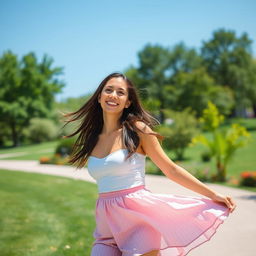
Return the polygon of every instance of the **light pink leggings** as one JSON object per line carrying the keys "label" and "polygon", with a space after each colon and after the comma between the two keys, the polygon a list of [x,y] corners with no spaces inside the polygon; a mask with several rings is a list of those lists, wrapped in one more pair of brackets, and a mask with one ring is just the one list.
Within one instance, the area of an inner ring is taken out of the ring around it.
{"label": "light pink leggings", "polygon": [[114,247],[102,244],[95,244],[92,249],[91,254],[91,256],[104,256],[102,255],[107,256],[125,256],[121,254],[123,253],[117,248],[114,248]]}

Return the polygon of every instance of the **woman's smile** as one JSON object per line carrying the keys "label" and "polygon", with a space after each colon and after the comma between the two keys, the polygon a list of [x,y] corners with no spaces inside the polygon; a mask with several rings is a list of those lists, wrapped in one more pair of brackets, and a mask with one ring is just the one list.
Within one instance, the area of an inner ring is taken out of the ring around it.
{"label": "woman's smile", "polygon": [[106,101],[107,105],[113,107],[117,107],[119,104],[112,101]]}

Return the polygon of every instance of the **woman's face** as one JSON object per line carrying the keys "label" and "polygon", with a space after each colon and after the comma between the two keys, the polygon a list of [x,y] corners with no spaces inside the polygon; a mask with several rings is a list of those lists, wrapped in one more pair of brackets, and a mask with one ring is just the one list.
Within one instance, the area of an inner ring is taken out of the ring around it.
{"label": "woman's face", "polygon": [[118,113],[123,111],[123,109],[129,107],[130,103],[128,99],[128,90],[126,82],[124,81],[122,77],[115,77],[108,80],[108,81],[103,88],[103,89],[98,99],[99,103],[100,103],[103,110],[103,111],[108,112]]}

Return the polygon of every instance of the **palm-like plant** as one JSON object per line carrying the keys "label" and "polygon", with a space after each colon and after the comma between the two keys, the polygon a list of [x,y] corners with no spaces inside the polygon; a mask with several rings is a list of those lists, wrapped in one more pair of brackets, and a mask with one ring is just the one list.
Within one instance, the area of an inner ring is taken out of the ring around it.
{"label": "palm-like plant", "polygon": [[208,149],[212,157],[215,157],[217,171],[216,180],[221,181],[226,181],[227,168],[228,162],[233,158],[234,154],[237,149],[246,145],[249,141],[250,135],[246,128],[238,124],[234,124],[229,128],[225,130],[219,128],[220,124],[224,120],[224,116],[220,115],[216,106],[212,103],[208,101],[208,106],[203,112],[203,116],[199,120],[203,125],[204,129],[211,132],[212,136],[210,139],[201,134],[196,136],[192,139],[192,145],[199,143],[205,145]]}

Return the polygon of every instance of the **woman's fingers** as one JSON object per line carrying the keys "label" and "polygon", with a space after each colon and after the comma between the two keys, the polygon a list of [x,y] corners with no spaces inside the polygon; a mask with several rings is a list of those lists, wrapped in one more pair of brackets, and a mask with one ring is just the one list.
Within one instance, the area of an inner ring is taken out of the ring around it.
{"label": "woman's fingers", "polygon": [[226,199],[226,203],[231,212],[233,212],[235,210],[236,206],[236,205],[233,200],[230,196],[227,196]]}
{"label": "woman's fingers", "polygon": [[232,212],[235,210],[236,206],[235,202],[233,200],[230,196],[226,196],[226,197],[218,193],[217,193],[213,199],[216,202],[218,202],[226,204],[226,205],[229,209],[231,213]]}

